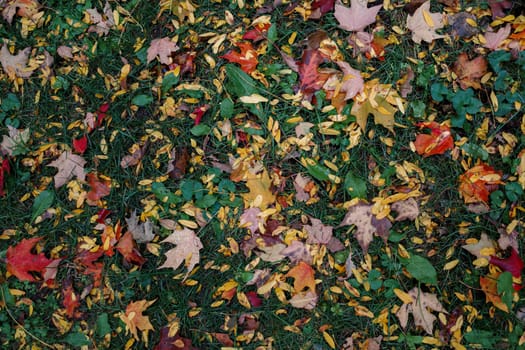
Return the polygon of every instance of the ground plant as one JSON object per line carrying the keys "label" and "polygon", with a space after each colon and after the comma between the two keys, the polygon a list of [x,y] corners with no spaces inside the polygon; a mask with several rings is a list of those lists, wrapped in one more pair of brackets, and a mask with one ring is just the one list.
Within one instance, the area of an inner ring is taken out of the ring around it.
{"label": "ground plant", "polygon": [[525,216],[525,13],[520,0],[155,0],[0,0],[0,345],[2,349],[441,349],[525,349],[525,295],[522,286]]}

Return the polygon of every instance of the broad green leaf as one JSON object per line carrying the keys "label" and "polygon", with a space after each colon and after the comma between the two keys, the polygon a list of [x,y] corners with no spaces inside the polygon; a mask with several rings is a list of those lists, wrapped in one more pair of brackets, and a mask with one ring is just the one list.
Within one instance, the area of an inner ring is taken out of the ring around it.
{"label": "broad green leaf", "polygon": [[151,189],[155,196],[163,203],[171,204],[175,204],[181,202],[181,199],[178,197],[173,193],[166,188],[164,184],[159,182],[156,182],[151,185]]}
{"label": "broad green leaf", "polygon": [[466,90],[459,90],[455,93],[451,99],[452,104],[457,114],[451,118],[451,126],[454,127],[462,128],[464,123],[466,119],[466,114],[474,114],[480,111],[480,108],[484,105],[481,101],[475,97],[474,92],[470,87]]}
{"label": "broad green leaf", "polygon": [[348,172],[345,178],[344,185],[345,188],[352,197],[353,198],[367,198],[367,185],[366,187],[367,182],[361,178],[355,175],[351,172]]}
{"label": "broad green leaf", "polygon": [[43,213],[49,208],[50,208],[53,203],[55,199],[55,196],[54,191],[50,190],[47,190],[43,191],[36,197],[32,207],[32,216],[31,221],[34,221],[37,217]]}
{"label": "broad green leaf", "polygon": [[437,283],[437,273],[434,267],[429,260],[421,256],[412,254],[411,255],[405,267],[410,274],[416,279],[421,282],[436,285]]}
{"label": "broad green leaf", "polygon": [[472,157],[478,159],[482,159],[480,160],[487,161],[488,159],[488,152],[477,144],[470,143],[466,143],[461,146],[462,151],[463,150]]}
{"label": "broad green leaf", "polygon": [[99,337],[103,337],[111,332],[111,327],[109,324],[108,319],[108,315],[107,313],[103,313],[98,315],[96,323],[96,335]]}
{"label": "broad green leaf", "polygon": [[466,341],[466,345],[472,345],[476,344],[480,345],[482,349],[494,349],[494,345],[497,343],[498,339],[491,331],[473,329],[472,331],[464,334],[464,337]]}
{"label": "broad green leaf", "polygon": [[523,194],[523,190],[521,186],[518,182],[510,182],[505,185],[505,194],[508,199],[512,202],[516,202],[520,199]]}
{"label": "broad green leaf", "polygon": [[504,62],[509,62],[511,58],[511,53],[506,51],[500,50],[496,51],[494,51],[490,53],[487,57],[489,63],[496,74],[499,74],[502,68],[501,69],[501,64]]}
{"label": "broad green leaf", "polygon": [[435,83],[431,85],[431,95],[433,100],[437,102],[442,102],[444,99],[449,97],[450,93],[449,91],[443,84],[439,83]]}
{"label": "broad green leaf", "polygon": [[203,136],[209,134],[209,133],[211,129],[210,127],[204,124],[198,124],[190,129],[191,134],[192,134],[195,136]]}
{"label": "broad green leaf", "polygon": [[150,95],[141,94],[136,96],[132,99],[132,104],[137,106],[142,107],[149,105],[153,100],[153,97]]}
{"label": "broad green leaf", "polygon": [[170,72],[163,77],[162,84],[162,88],[161,88],[163,93],[166,93],[168,90],[179,82],[179,77],[177,76],[172,72]]}
{"label": "broad green leaf", "polygon": [[506,271],[502,272],[498,278],[497,285],[497,291],[501,298],[502,302],[506,304],[509,310],[511,310],[512,306],[514,290],[513,286],[512,275],[510,272]]}
{"label": "broad green leaf", "polygon": [[306,170],[307,168],[308,173],[318,180],[322,181],[326,181],[329,180],[330,170],[326,167],[317,163],[311,165],[310,164],[306,165]]}
{"label": "broad green leaf", "polygon": [[62,340],[65,342],[70,345],[75,347],[76,348],[86,345],[90,345],[91,343],[90,339],[84,334],[82,333],[76,332],[74,333],[70,333]]}
{"label": "broad green leaf", "polygon": [[16,95],[12,93],[8,93],[5,98],[2,99],[1,104],[1,109],[6,112],[9,111],[16,110],[20,109],[21,105],[21,104],[17,96],[18,95]]}
{"label": "broad green leaf", "polygon": [[245,96],[257,93],[258,91],[257,85],[256,81],[238,67],[229,63],[225,68],[227,78],[225,83],[227,91],[229,92],[237,97]]}
{"label": "broad green leaf", "polygon": [[208,194],[206,195],[205,195],[201,198],[195,202],[195,206],[196,206],[199,208],[205,209],[210,207],[214,205],[217,201],[216,197],[212,195]]}
{"label": "broad green leaf", "polygon": [[220,104],[220,113],[221,117],[228,119],[232,117],[234,112],[234,106],[233,101],[229,98],[224,98]]}

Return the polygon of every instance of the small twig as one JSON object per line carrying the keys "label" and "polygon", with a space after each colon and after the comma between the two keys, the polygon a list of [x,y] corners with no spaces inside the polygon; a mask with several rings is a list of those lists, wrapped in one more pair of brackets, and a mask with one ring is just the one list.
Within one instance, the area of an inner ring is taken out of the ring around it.
{"label": "small twig", "polygon": [[40,339],[29,331],[21,324],[15,319],[8,307],[7,304],[4,293],[4,289],[0,288],[2,298],[2,302],[8,315],[18,326],[22,328],[22,330],[32,338],[43,345],[44,346],[51,349],[55,349],[55,346],[49,344]]}

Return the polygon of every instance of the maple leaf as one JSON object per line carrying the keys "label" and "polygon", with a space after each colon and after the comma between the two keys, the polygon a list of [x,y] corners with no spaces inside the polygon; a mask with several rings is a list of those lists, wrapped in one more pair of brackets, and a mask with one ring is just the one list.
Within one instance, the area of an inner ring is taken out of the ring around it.
{"label": "maple leaf", "polygon": [[80,244],[74,259],[74,262],[77,268],[82,274],[94,277],[93,278],[93,287],[97,287],[100,286],[102,277],[102,272],[104,265],[102,262],[96,262],[104,253],[102,246],[93,251],[80,248],[81,244]]}
{"label": "maple leaf", "polygon": [[235,45],[240,49],[240,52],[235,50],[231,50],[221,57],[231,62],[238,63],[243,71],[248,74],[252,73],[256,69],[258,62],[258,52],[255,50],[250,42],[239,42]]}
{"label": "maple leaf", "polygon": [[513,277],[521,277],[521,272],[524,267],[524,263],[517,251],[513,248],[511,248],[509,257],[505,258],[500,258],[496,256],[491,256],[489,262],[489,263],[499,267],[504,271],[507,271],[511,273]]}
{"label": "maple leaf", "polygon": [[103,178],[94,173],[90,173],[86,175],[88,184],[91,188],[87,195],[87,203],[90,205],[96,205],[101,198],[110,194],[111,188],[110,190],[111,181]]}
{"label": "maple leaf", "polygon": [[150,242],[154,239],[155,235],[153,232],[154,226],[152,222],[148,220],[143,223],[139,223],[138,218],[135,211],[133,211],[129,218],[125,218],[127,225],[128,230],[132,235],[134,240],[138,243],[145,243]]}
{"label": "maple leaf", "polygon": [[23,130],[19,130],[15,128],[8,124],[8,135],[4,135],[0,147],[3,153],[7,154],[10,156],[15,156],[23,154],[27,152],[27,147],[26,145],[29,140],[30,134],[29,128]]}
{"label": "maple leaf", "polygon": [[52,162],[47,165],[48,166],[57,168],[60,171],[54,176],[55,184],[55,188],[58,188],[62,186],[72,178],[76,176],[79,180],[84,181],[86,175],[84,169],[84,165],[86,164],[86,160],[80,156],[74,154],[69,151],[63,151],[59,158]]}
{"label": "maple leaf", "polygon": [[389,220],[385,218],[379,220],[371,211],[372,206],[361,201],[350,207],[342,222],[340,223],[338,227],[352,225],[356,225],[356,230],[355,235],[365,255],[367,254],[369,246],[373,239],[374,235],[379,236],[386,242],[389,235],[389,230],[392,225]]}
{"label": "maple leaf", "polygon": [[349,8],[345,6],[339,1],[336,2],[334,10],[334,16],[339,23],[339,27],[348,31],[363,31],[365,27],[375,22],[377,14],[383,5],[377,5],[370,8],[367,7],[367,1],[359,0],[351,0],[351,7]]}
{"label": "maple leaf", "polygon": [[203,248],[201,241],[194,231],[184,227],[182,230],[176,230],[169,236],[160,243],[169,243],[177,245],[165,253],[166,257],[166,261],[158,268],[169,268],[176,269],[185,261],[186,261],[185,265],[188,270],[187,274],[189,274],[196,264],[199,264],[200,256],[199,250]]}
{"label": "maple leaf", "polygon": [[88,145],[88,142],[87,135],[84,135],[78,138],[74,138],[72,141],[72,143],[74,151],[82,155],[86,150]]}
{"label": "maple leaf", "polygon": [[76,310],[80,305],[80,300],[79,296],[75,292],[71,280],[67,279],[64,283],[62,289],[62,299],[63,297],[62,303],[65,308],[66,313],[67,317],[71,319],[73,318],[77,318],[81,317],[82,313]]}
{"label": "maple leaf", "polygon": [[410,303],[405,303],[401,306],[396,314],[400,321],[402,328],[405,329],[408,322],[408,317],[411,312],[416,326],[420,326],[430,335],[432,335],[433,325],[436,318],[430,311],[434,311],[446,313],[446,311],[438,300],[435,294],[422,292],[418,287],[415,287],[407,293],[412,299]]}
{"label": "maple leaf", "polygon": [[407,26],[412,32],[412,40],[417,43],[421,43],[422,40],[431,43],[435,39],[443,38],[444,36],[436,33],[435,31],[444,27],[444,15],[442,14],[430,12],[430,1],[426,1],[413,13],[415,14],[407,16]]}
{"label": "maple leaf", "polygon": [[178,17],[180,23],[195,23],[195,18],[194,13],[198,5],[193,4],[190,0],[161,0],[159,4],[160,9],[156,19],[158,20],[164,11],[169,11]]}
{"label": "maple leaf", "polygon": [[144,316],[143,313],[149,306],[153,304],[156,300],[149,301],[145,300],[139,300],[141,301],[131,302],[127,305],[125,313],[121,313],[119,317],[125,323],[126,327],[126,334],[129,330],[133,336],[137,340],[139,340],[137,330],[142,331],[142,335],[143,339],[147,340],[147,335],[149,331],[154,329],[149,320],[149,316]]}
{"label": "maple leaf", "polygon": [[505,17],[505,10],[512,8],[512,1],[510,0],[488,0],[489,7],[491,8],[492,14],[492,18],[495,19],[499,17]]}
{"label": "maple leaf", "polygon": [[8,45],[3,45],[0,51],[0,62],[5,73],[12,79],[16,77],[24,78],[28,78],[32,75],[33,71],[26,66],[28,62],[31,49],[32,48],[28,47],[20,51],[19,51],[17,55],[11,55],[7,46]]}
{"label": "maple leaf", "polygon": [[181,337],[179,334],[171,334],[170,327],[166,326],[160,330],[160,336],[159,343],[152,350],[197,350],[197,348],[193,347],[191,339]]}
{"label": "maple leaf", "polygon": [[133,238],[132,234],[128,231],[121,237],[116,246],[117,251],[122,254],[126,262],[140,266],[141,266],[147,261],[140,253]]}
{"label": "maple leaf", "polygon": [[152,40],[149,47],[147,51],[147,63],[150,63],[154,58],[158,57],[161,64],[167,65],[171,63],[170,58],[171,53],[176,51],[180,48],[170,38],[164,37],[165,38],[156,39]]}
{"label": "maple leaf", "polygon": [[481,202],[488,203],[490,193],[497,189],[497,185],[504,183],[501,180],[502,174],[487,164],[481,163],[468,170],[459,177],[459,191],[464,200],[465,203],[474,203]]}
{"label": "maple leaf", "polygon": [[259,228],[259,224],[260,225],[264,224],[264,220],[257,215],[262,211],[258,208],[252,207],[254,208],[250,208],[246,209],[240,217],[239,224],[240,222],[241,227],[247,227],[253,235]]}
{"label": "maple leaf", "polygon": [[486,276],[480,276],[479,282],[481,289],[485,294],[486,298],[486,302],[490,302],[496,307],[501,310],[505,312],[509,312],[509,308],[502,300],[498,292],[497,284],[498,278],[502,272],[493,272]]}
{"label": "maple leaf", "polygon": [[252,24],[254,28],[246,32],[242,37],[242,39],[247,40],[251,40],[255,42],[265,39],[268,31],[272,24],[269,20],[271,19],[267,16],[265,17],[268,17],[261,20],[260,20],[256,23],[252,23]]}
{"label": "maple leaf", "polygon": [[267,171],[263,169],[263,172],[259,174],[253,174],[250,170],[247,173],[246,185],[251,192],[241,194],[243,198],[245,203],[245,207],[249,207],[252,205],[264,209],[270,205],[274,203],[276,198],[271,189],[272,182]]}
{"label": "maple leaf", "polygon": [[365,83],[363,92],[362,92],[355,96],[353,105],[350,113],[355,116],[358,124],[363,131],[365,132],[369,113],[374,115],[374,122],[383,126],[393,133],[394,131],[394,115],[397,110],[396,106],[402,105],[404,101],[392,87],[390,84],[379,84],[378,78]]}
{"label": "maple leaf", "polygon": [[53,259],[47,259],[44,253],[33,254],[31,251],[39,240],[40,241],[43,237],[35,237],[28,239],[24,239],[15,246],[8,247],[6,255],[7,267],[7,271],[22,281],[36,281],[36,279],[31,272],[40,274],[42,276],[46,271],[46,267],[53,263]]}
{"label": "maple leaf", "polygon": [[316,293],[309,290],[308,291],[304,291],[296,294],[291,297],[288,301],[290,305],[296,308],[300,308],[308,310],[313,310],[316,306],[318,299],[318,297]]}
{"label": "maple leaf", "polygon": [[302,261],[311,265],[312,261],[312,256],[309,251],[307,245],[299,241],[295,240],[290,243],[290,245],[278,253],[289,258],[292,263],[294,263]]}
{"label": "maple leaf", "polygon": [[300,81],[299,88],[307,97],[321,88],[329,77],[329,75],[320,73],[318,69],[320,64],[326,60],[325,56],[317,49],[304,49],[300,62],[297,65]]}
{"label": "maple leaf", "polygon": [[443,154],[448,150],[453,149],[454,145],[454,141],[451,134],[450,126],[444,123],[440,124],[434,121],[430,122],[421,122],[416,124],[417,127],[430,129],[430,134],[418,134],[414,143],[417,153],[426,157],[433,155]]}
{"label": "maple leaf", "polygon": [[111,7],[107,0],[103,9],[103,14],[100,14],[96,8],[86,10],[90,18],[92,25],[88,28],[88,32],[95,32],[100,36],[109,34],[110,29],[115,25],[113,14]]}
{"label": "maple leaf", "polygon": [[420,212],[418,202],[412,197],[405,200],[398,201],[391,204],[391,209],[397,213],[395,220],[396,221],[410,220],[414,220],[418,217]]}
{"label": "maple leaf", "polygon": [[469,61],[468,55],[465,53],[461,53],[454,64],[451,69],[456,75],[459,81],[460,87],[464,90],[470,87],[476,89],[480,89],[481,87],[480,81],[487,71],[487,67],[488,65],[487,61],[483,56],[479,56]]}
{"label": "maple leaf", "polygon": [[493,50],[496,50],[501,44],[504,40],[508,38],[511,32],[511,26],[512,25],[508,24],[506,26],[501,28],[496,32],[485,32],[484,36],[485,40],[483,47]]}

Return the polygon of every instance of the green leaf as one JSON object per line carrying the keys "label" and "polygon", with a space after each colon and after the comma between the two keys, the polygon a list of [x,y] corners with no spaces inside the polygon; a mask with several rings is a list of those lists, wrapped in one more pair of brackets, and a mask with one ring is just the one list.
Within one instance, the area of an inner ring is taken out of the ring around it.
{"label": "green leaf", "polygon": [[12,93],[8,93],[6,97],[2,99],[1,108],[4,112],[20,109],[21,105],[21,104],[17,96],[18,95],[16,95]]}
{"label": "green leaf", "polygon": [[502,301],[506,304],[509,310],[512,308],[513,297],[514,291],[512,278],[512,274],[507,271],[500,273],[497,282],[497,291],[500,296]]}
{"label": "green leaf", "polygon": [[153,97],[150,95],[141,94],[136,96],[132,99],[132,104],[137,106],[142,107],[149,105],[153,100]]}
{"label": "green leaf", "polygon": [[49,208],[50,208],[54,201],[55,197],[54,191],[50,190],[46,190],[44,191],[43,191],[36,197],[32,207],[32,216],[31,221],[34,221],[37,217],[43,213]]}
{"label": "green leaf", "polygon": [[108,315],[107,313],[103,313],[98,315],[96,323],[96,335],[99,337],[103,337],[111,332],[111,328],[108,321]]}
{"label": "green leaf", "polygon": [[162,82],[162,86],[161,88],[163,93],[166,93],[168,90],[179,82],[179,78],[180,77],[176,76],[172,71],[164,76]]}
{"label": "green leaf", "polygon": [[361,178],[356,176],[352,172],[348,172],[345,178],[344,187],[353,198],[367,198],[367,185],[366,187],[367,182]]}
{"label": "green leaf", "polygon": [[460,147],[463,150],[472,157],[475,158],[480,159],[484,161],[487,161],[489,156],[487,151],[480,146],[472,143],[466,143]]}
{"label": "green leaf", "polygon": [[495,337],[494,333],[489,331],[473,329],[472,331],[464,334],[464,337],[468,345],[474,346],[474,344],[480,344],[481,348],[490,349],[494,349],[494,347],[499,338]]}
{"label": "green leaf", "polygon": [[509,62],[511,58],[511,53],[506,51],[500,50],[496,51],[494,51],[489,54],[487,58],[490,65],[496,74],[500,74],[499,73],[502,68],[501,69],[501,64],[504,62]]}
{"label": "green leaf", "polygon": [[205,195],[200,199],[195,202],[195,206],[199,208],[204,209],[208,208],[214,205],[217,201],[216,197],[212,195],[208,194],[206,195]]}
{"label": "green leaf", "polygon": [[434,267],[429,260],[424,257],[417,255],[411,254],[405,267],[410,274],[416,279],[421,282],[436,285],[437,283],[437,273]]}
{"label": "green leaf", "polygon": [[523,194],[523,190],[520,184],[516,182],[510,182],[505,185],[505,194],[508,199],[512,202],[516,202],[520,199]]}
{"label": "green leaf", "polygon": [[228,119],[232,117],[234,112],[234,106],[233,101],[229,98],[224,98],[220,104],[220,113],[221,117],[226,118]]}
{"label": "green leaf", "polygon": [[229,63],[225,68],[227,78],[225,84],[227,90],[236,97],[247,96],[251,95],[258,92],[257,84],[256,81],[238,67]]}
{"label": "green leaf", "polygon": [[318,180],[322,181],[326,181],[329,180],[330,170],[326,167],[317,163],[313,165],[308,164],[306,167],[308,173]]}
{"label": "green leaf", "polygon": [[70,345],[76,348],[80,347],[81,346],[88,345],[92,344],[88,337],[84,334],[82,333],[76,332],[74,333],[70,333],[64,338],[64,342],[68,343]]}
{"label": "green leaf", "polygon": [[190,129],[190,132],[195,136],[201,136],[209,134],[211,129],[210,127],[204,124],[198,124]]}
{"label": "green leaf", "polygon": [[453,96],[451,100],[453,106],[457,113],[457,115],[451,118],[451,123],[452,127],[462,128],[464,123],[466,119],[466,114],[474,114],[478,112],[483,105],[481,101],[475,97],[473,90],[470,88],[466,90],[460,90],[456,92]]}
{"label": "green leaf", "polygon": [[164,203],[171,204],[175,204],[181,202],[181,199],[178,197],[176,195],[166,188],[164,184],[159,182],[156,182],[151,185],[151,189],[154,194],[157,198],[159,200]]}
{"label": "green leaf", "polygon": [[435,83],[431,85],[431,95],[433,100],[437,102],[442,102],[444,99],[449,97],[450,93],[449,91],[443,84],[439,83]]}

